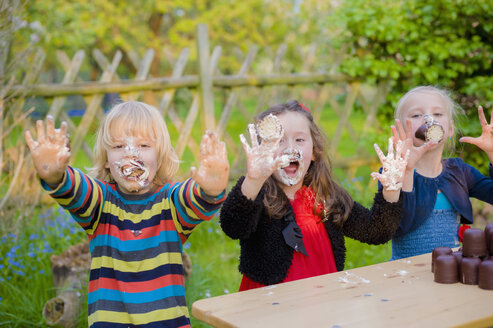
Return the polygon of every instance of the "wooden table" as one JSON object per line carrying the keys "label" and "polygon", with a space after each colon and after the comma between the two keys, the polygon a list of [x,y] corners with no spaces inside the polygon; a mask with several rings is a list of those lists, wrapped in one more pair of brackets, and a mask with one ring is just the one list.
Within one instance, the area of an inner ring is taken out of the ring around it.
{"label": "wooden table", "polygon": [[418,256],[315,277],[196,301],[192,306],[192,313],[194,317],[215,327],[281,327],[285,328],[292,327],[341,327],[474,327],[493,326],[493,290],[483,290],[476,285],[434,283],[431,268],[431,253]]}

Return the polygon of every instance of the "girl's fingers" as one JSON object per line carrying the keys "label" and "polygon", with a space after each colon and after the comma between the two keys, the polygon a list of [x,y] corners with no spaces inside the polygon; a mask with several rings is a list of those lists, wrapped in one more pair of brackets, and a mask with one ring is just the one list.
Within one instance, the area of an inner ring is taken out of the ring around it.
{"label": "girl's fingers", "polygon": [[390,137],[388,143],[388,152],[387,154],[393,158],[394,152],[394,146],[393,141],[394,143],[394,138],[392,137]]}
{"label": "girl's fingers", "polygon": [[481,126],[483,127],[487,125],[487,120],[486,120],[482,106],[479,106],[478,109],[478,114]]}
{"label": "girl's fingers", "polygon": [[391,127],[392,135],[394,138],[394,142],[397,142],[395,141],[400,140],[399,134],[397,129],[396,126],[392,125]]}
{"label": "girl's fingers", "polygon": [[383,164],[385,157],[385,156],[377,144],[374,144],[374,148],[382,164]]}
{"label": "girl's fingers", "polygon": [[406,132],[403,127],[402,122],[398,119],[395,120],[396,123],[398,134],[400,138],[398,139],[402,140],[406,138]]}
{"label": "girl's fingers", "polygon": [[251,141],[251,147],[254,148],[258,147],[259,146],[257,134],[256,129],[254,124],[249,124],[248,127],[249,132]]}
{"label": "girl's fingers", "polygon": [[371,175],[372,178],[375,179],[379,180],[385,188],[386,181],[385,180],[385,176],[384,176],[381,174],[377,172],[372,172]]}
{"label": "girl's fingers", "polygon": [[248,144],[246,140],[246,139],[243,134],[240,134],[240,140],[243,148],[247,157],[251,150],[251,148]]}
{"label": "girl's fingers", "polygon": [[412,132],[412,124],[410,120],[408,119],[406,119],[406,132],[405,130],[406,136],[407,138],[412,140],[413,137]]}
{"label": "girl's fingers", "polygon": [[478,141],[477,143],[477,138],[469,137],[465,136],[467,137],[461,137],[459,140],[460,142],[467,143],[475,145],[477,145]]}

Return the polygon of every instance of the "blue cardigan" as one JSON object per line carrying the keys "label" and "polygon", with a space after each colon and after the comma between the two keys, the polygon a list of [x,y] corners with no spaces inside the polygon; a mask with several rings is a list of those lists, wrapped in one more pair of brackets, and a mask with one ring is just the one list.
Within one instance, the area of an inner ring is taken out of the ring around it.
{"label": "blue cardigan", "polygon": [[453,207],[461,216],[461,223],[473,223],[473,215],[471,203],[468,197],[473,197],[491,204],[493,204],[493,165],[489,165],[489,177],[484,176],[476,169],[470,165],[465,163],[459,158],[451,158],[442,160],[443,168],[441,174],[434,178],[425,177],[414,171],[413,192],[402,192],[404,205],[403,216],[399,227],[394,237],[399,237],[415,229],[422,224],[431,213],[434,207],[436,201],[438,188],[442,191],[448,199]]}

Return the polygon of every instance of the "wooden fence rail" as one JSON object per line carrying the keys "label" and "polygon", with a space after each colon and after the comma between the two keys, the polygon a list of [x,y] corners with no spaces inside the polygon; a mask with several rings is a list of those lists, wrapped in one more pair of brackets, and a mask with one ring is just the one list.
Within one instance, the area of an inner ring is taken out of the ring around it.
{"label": "wooden fence rail", "polygon": [[[111,59],[98,50],[92,51],[92,56],[102,72],[98,81],[84,81],[79,74],[82,65],[87,56],[83,51],[79,51],[71,58],[61,51],[56,55],[65,73],[61,83],[33,83],[11,86],[6,96],[17,97],[16,108],[26,107],[26,101],[35,97],[44,99],[49,106],[47,113],[68,122],[72,141],[72,151],[75,155],[80,149],[92,160],[91,148],[86,141],[87,134],[104,115],[103,102],[105,94],[118,94],[122,100],[141,99],[156,106],[162,113],[176,135],[175,148],[181,159],[188,153],[194,161],[198,163],[200,136],[205,129],[216,130],[227,144],[232,161],[232,171],[235,176],[244,170],[244,156],[241,149],[238,136],[231,136],[228,132],[229,124],[241,124],[245,128],[255,115],[270,105],[290,99],[300,99],[309,104],[316,121],[320,122],[326,114],[337,120],[336,128],[326,132],[330,140],[329,150],[336,167],[347,167],[349,177],[354,176],[358,166],[375,163],[376,157],[368,148],[363,139],[371,131],[379,130],[376,115],[378,107],[384,100],[389,88],[385,83],[370,87],[362,85],[356,80],[342,74],[330,72],[309,72],[316,61],[315,56],[316,46],[310,47],[304,57],[303,67],[296,73],[282,73],[282,65],[286,50],[285,46],[280,47],[270,65],[264,65],[261,75],[250,72],[259,50],[254,45],[246,54],[238,73],[223,75],[218,68],[222,51],[222,47],[216,46],[211,52],[207,25],[197,25],[197,57],[195,75],[184,75],[190,52],[184,48],[175,61],[170,76],[151,76],[150,69],[155,50],[149,49],[141,59],[134,52],[128,57],[137,70],[134,79],[122,79],[116,71],[124,56],[118,50]],[[82,98],[86,105],[84,114],[77,124],[66,110],[68,99],[75,96]],[[338,153],[341,142],[353,142],[354,154],[343,156]],[[356,106],[364,110],[363,122],[356,127],[351,119]],[[186,98],[187,111],[180,110],[176,104],[179,95]],[[254,110],[244,104],[255,100]],[[7,114],[16,115],[14,110],[6,110]],[[198,134],[197,129],[199,121],[201,129]]]}

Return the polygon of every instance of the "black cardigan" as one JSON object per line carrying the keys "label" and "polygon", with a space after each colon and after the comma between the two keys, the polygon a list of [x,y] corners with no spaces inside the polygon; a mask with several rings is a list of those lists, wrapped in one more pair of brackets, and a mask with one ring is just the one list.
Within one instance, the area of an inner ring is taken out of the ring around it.
{"label": "black cardigan", "polygon": [[[254,281],[267,285],[283,282],[291,265],[293,257],[293,249],[285,243],[282,231],[288,224],[285,216],[281,219],[270,219],[263,204],[264,192],[263,187],[255,200],[250,200],[241,193],[241,185],[245,177],[241,177],[228,195],[221,208],[220,217],[221,228],[231,239],[240,239],[241,249],[239,271]],[[349,216],[341,228],[335,225],[330,218],[324,224],[330,239],[338,272],[344,269],[345,255],[346,250],[344,236],[370,244],[382,244],[390,240],[398,227],[402,213],[402,197],[395,203],[386,202],[381,191],[375,194],[373,207],[369,210],[355,201]]]}

